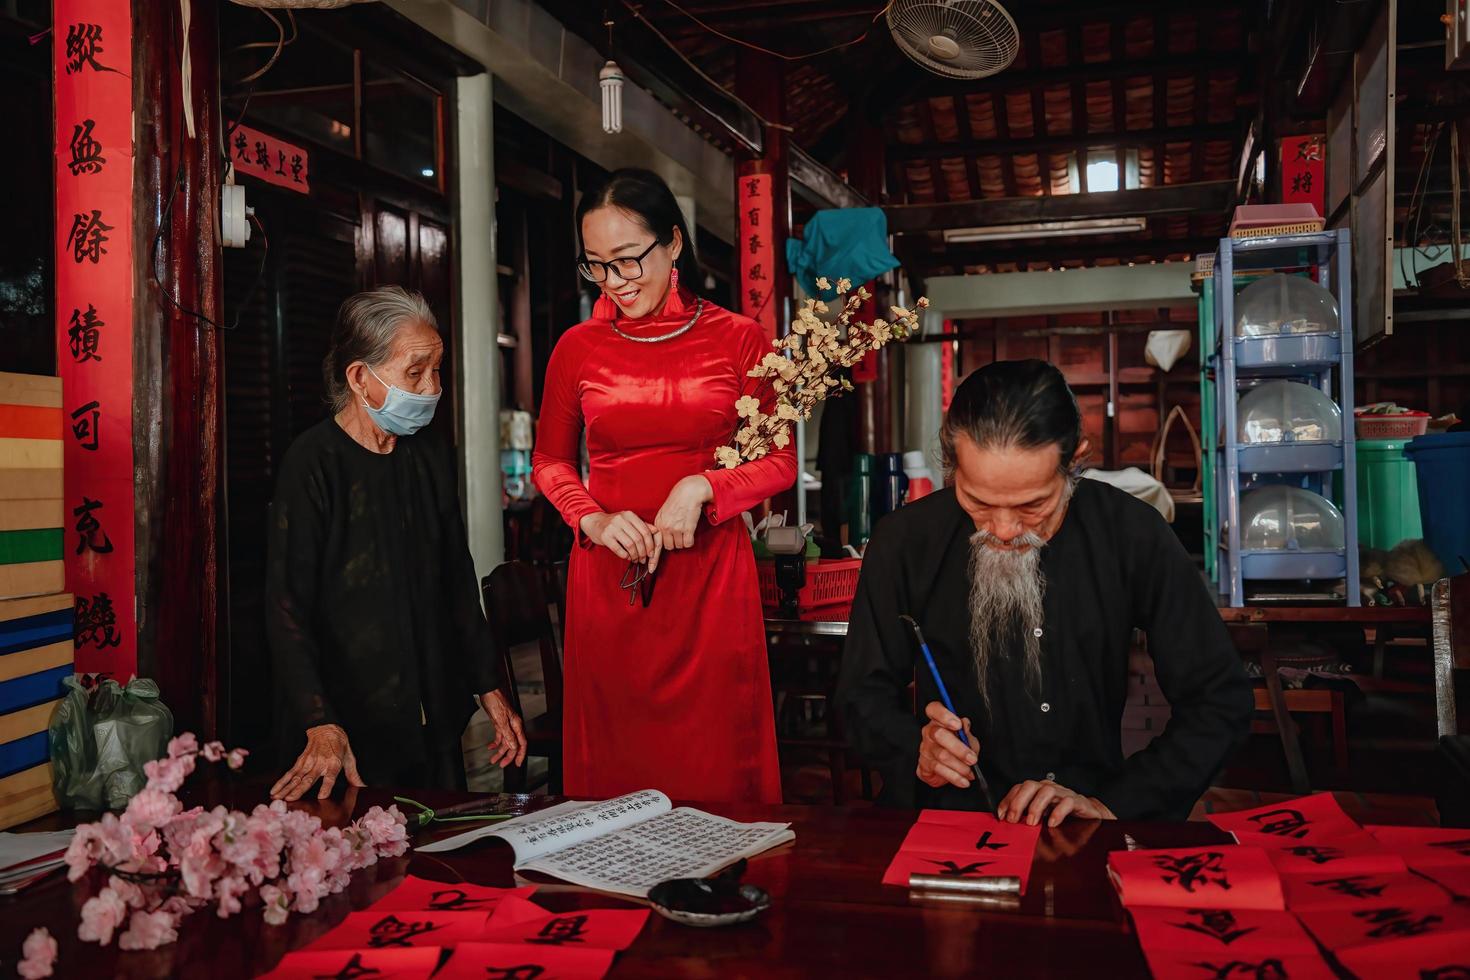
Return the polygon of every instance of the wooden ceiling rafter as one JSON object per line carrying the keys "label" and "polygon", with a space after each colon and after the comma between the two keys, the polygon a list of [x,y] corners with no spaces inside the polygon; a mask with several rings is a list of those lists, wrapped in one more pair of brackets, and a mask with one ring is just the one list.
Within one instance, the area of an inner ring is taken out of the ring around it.
{"label": "wooden ceiling rafter", "polygon": [[[1086,97],[1086,88],[1087,82],[1083,79],[1075,79],[1070,82],[1073,132],[1085,137],[1089,130],[1089,122]],[[1073,25],[1067,32],[1068,59],[1071,64],[1078,65],[1084,62],[1083,52],[1082,29],[1081,25]],[[1076,160],[1077,178],[1077,193],[1084,193],[1088,192],[1087,165],[1090,153],[1084,149],[1077,152]]]}
{"label": "wooden ceiling rafter", "polygon": [[[1033,137],[1047,137],[1048,126],[1045,108],[1045,97],[1043,85],[1038,84],[1030,87],[1032,122],[1031,128]],[[1037,171],[1041,195],[1052,196],[1050,156],[1045,150],[1036,152]],[[1025,36],[1024,44],[1028,67],[1038,72],[1043,70],[1039,32],[1033,32]]]}
{"label": "wooden ceiling rafter", "polygon": [[[998,139],[1007,142],[1011,137],[1006,99],[1003,94],[992,93],[987,96],[991,101],[995,119]],[[1013,156],[1009,154],[999,154],[1001,162],[1001,172],[1006,197],[1017,197],[1017,183]]]}

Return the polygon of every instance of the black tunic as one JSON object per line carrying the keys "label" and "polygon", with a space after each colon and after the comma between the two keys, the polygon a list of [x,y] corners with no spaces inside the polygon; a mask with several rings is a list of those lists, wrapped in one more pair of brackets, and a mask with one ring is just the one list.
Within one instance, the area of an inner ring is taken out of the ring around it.
{"label": "black tunic", "polygon": [[266,621],[285,750],[292,759],[304,744],[305,728],[336,722],[347,731],[362,776],[369,784],[419,786],[443,782],[438,759],[458,751],[459,739],[475,706],[473,697],[501,687],[501,673],[483,611],[459,505],[456,469],[449,449],[433,432],[398,438],[392,453],[379,454],[359,445],[331,417],[301,434],[286,453],[272,506],[266,591]]}
{"label": "black tunic", "polygon": [[[1062,525],[1041,554],[1046,586],[1043,623],[1023,626],[1042,629],[1042,689],[1038,698],[1026,689],[1018,655],[1004,657],[991,687],[993,718],[983,709],[968,637],[969,539],[975,528],[948,488],[884,518],[866,552],[845,648],[839,690],[848,730],[859,752],[885,779],[880,801],[894,806],[978,809],[984,806],[977,788],[927,787],[915,777],[922,720],[914,712],[906,686],[916,679],[918,709],[940,697],[901,613],[918,619],[959,715],[970,718],[980,744],[979,761],[997,804],[1012,786],[1027,779],[1052,779],[1070,789],[1099,798],[1121,819],[1183,819],[1248,729],[1254,703],[1246,673],[1198,572],[1168,526],[1151,507],[1108,485],[1081,479]],[[1145,630],[1159,682],[1173,712],[1167,727],[1148,747],[1125,760],[1121,747],[1121,720],[1126,695],[1129,649],[1134,628]]]}

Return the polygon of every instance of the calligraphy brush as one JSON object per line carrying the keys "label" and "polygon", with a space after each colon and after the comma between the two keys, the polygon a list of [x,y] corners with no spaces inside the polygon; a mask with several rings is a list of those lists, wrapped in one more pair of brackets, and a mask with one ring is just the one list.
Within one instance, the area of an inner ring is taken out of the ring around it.
{"label": "calligraphy brush", "polygon": [[[899,618],[906,623],[914,635],[932,676],[943,704],[950,713],[959,717],[918,623],[914,618],[907,614],[901,614]],[[988,784],[977,763],[969,766],[975,784],[979,787],[989,809],[994,810],[994,805]],[[961,727],[956,733],[960,741],[966,748],[970,748],[970,742],[966,735],[962,722]]]}

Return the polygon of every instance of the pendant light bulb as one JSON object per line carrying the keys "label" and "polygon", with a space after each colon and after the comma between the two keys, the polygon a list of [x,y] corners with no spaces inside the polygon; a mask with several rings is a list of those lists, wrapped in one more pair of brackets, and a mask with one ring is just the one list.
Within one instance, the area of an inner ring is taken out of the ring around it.
{"label": "pendant light bulb", "polygon": [[624,73],[614,61],[608,60],[599,73],[599,80],[601,92],[602,118],[602,127],[605,133],[616,134],[622,132],[622,92],[624,80]]}

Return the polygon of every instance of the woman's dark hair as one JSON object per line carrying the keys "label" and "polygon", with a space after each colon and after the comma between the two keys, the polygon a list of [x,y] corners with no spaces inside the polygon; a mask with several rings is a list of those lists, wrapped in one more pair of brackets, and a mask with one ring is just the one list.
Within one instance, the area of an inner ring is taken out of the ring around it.
{"label": "woman's dark hair", "polygon": [[1060,370],[1046,361],[1032,359],[994,362],[973,372],[963,381],[954,394],[940,433],[943,460],[947,472],[952,473],[956,466],[955,441],[962,434],[980,448],[1014,448],[1032,449],[1054,445],[1059,449],[1059,468],[1065,473],[1071,469],[1081,436],[1081,417],[1077,403]]}
{"label": "woman's dark hair", "polygon": [[659,244],[670,245],[673,240],[673,229],[678,228],[683,244],[680,254],[674,265],[679,274],[680,284],[691,291],[697,291],[702,279],[696,258],[693,238],[675,196],[664,180],[649,170],[638,168],[625,168],[614,171],[601,183],[589,189],[583,196],[576,211],[576,226],[580,242],[584,217],[593,210],[605,206],[614,206],[634,216],[655,236]]}

